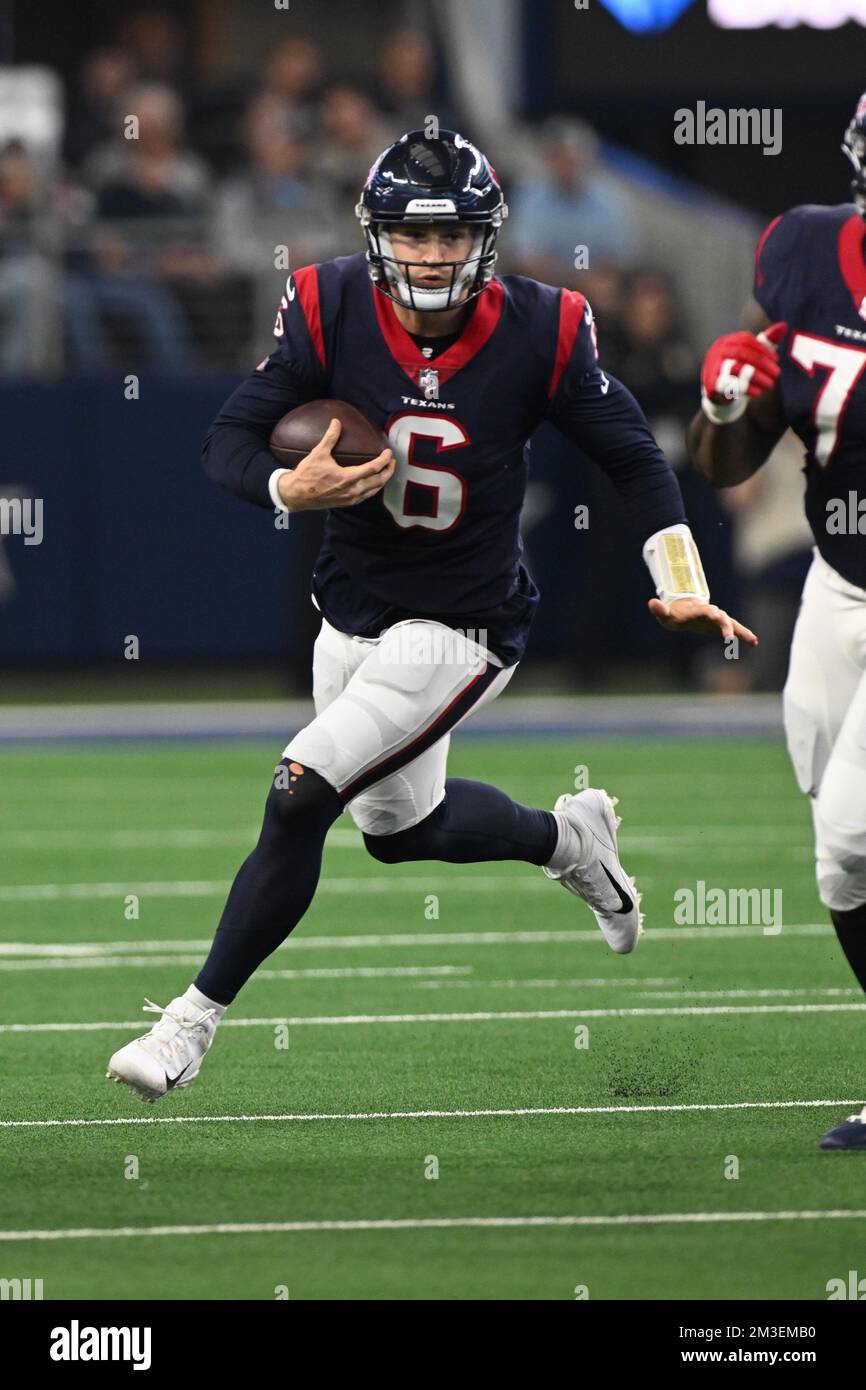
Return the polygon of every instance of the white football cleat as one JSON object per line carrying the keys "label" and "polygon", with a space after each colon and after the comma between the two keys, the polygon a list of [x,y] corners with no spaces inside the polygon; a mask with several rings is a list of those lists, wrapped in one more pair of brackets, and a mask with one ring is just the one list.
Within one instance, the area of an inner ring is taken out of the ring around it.
{"label": "white football cleat", "polygon": [[106,1077],[127,1084],[144,1101],[153,1102],[170,1091],[187,1087],[199,1072],[202,1061],[212,1042],[218,1020],[214,1009],[203,1010],[182,995],[163,1008],[147,999],[143,1010],[162,1014],[161,1019],[149,1032],[116,1051],[110,1059]]}
{"label": "white football cleat", "polygon": [[[616,801],[603,790],[591,788],[577,794],[564,794],[557,799],[554,810],[562,813],[575,829],[575,859],[573,864],[563,870],[555,872],[543,865],[543,872],[589,905],[607,942],[615,952],[624,954],[633,951],[643,930],[643,915],[640,911],[641,896],[638,892],[633,878],[626,874],[619,860],[616,831],[621,819],[615,812]],[[581,860],[581,848],[588,840],[593,844],[590,858]],[[558,845],[556,858],[561,862],[562,852]]]}

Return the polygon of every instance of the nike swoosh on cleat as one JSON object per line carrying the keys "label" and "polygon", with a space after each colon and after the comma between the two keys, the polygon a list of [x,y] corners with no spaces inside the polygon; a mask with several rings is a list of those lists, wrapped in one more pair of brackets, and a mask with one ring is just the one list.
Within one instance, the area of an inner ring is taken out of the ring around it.
{"label": "nike swoosh on cleat", "polygon": [[616,910],[616,915],[621,915],[629,912],[633,910],[634,904],[632,900],[625,894],[621,886],[613,877],[603,863],[601,866],[608,879],[618,895],[622,906]]}
{"label": "nike swoosh on cleat", "polygon": [[193,1063],[191,1062],[174,1077],[169,1076],[167,1072],[165,1073],[167,1085],[169,1089],[176,1086],[179,1083],[189,1070]]}

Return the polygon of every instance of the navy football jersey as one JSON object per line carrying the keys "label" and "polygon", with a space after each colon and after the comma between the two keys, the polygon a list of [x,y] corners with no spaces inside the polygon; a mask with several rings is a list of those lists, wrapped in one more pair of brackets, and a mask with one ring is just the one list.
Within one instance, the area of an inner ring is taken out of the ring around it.
{"label": "navy football jersey", "polygon": [[204,460],[208,475],[256,503],[272,507],[267,481],[277,464],[265,447],[272,427],[285,412],[306,401],[329,397],[350,402],[384,430],[397,460],[393,477],[379,493],[356,506],[329,509],[312,582],[314,600],[329,622],[343,631],[370,637],[404,617],[427,616],[460,628],[487,632],[486,643],[506,666],[521,658],[539,594],[521,559],[519,521],[527,480],[526,440],[543,420],[550,420],[600,464],[620,489],[640,539],[685,519],[678,485],[631,394],[599,366],[592,313],[582,295],[519,277],[496,278],[474,303],[463,330],[451,345],[431,359],[400,324],[391,300],[372,285],[363,253],[300,269],[289,277],[274,327],[278,346],[228,400],[206,438]]}
{"label": "navy football jersey", "polygon": [[757,246],[754,296],[771,320],[787,322],[787,331],[779,347],[782,402],[786,420],[807,449],[805,509],[820,554],[845,580],[866,589],[866,539],[855,531],[836,535],[839,501],[848,504],[849,494],[862,495],[866,474],[866,224],[853,203],[834,206],[803,205],[772,221]]}

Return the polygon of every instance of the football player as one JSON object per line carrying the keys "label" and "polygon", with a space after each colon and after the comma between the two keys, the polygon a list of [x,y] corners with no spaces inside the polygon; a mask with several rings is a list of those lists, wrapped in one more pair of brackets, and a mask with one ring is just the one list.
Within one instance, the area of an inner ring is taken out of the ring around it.
{"label": "football player", "polygon": [[[450,732],[503,690],[517,670],[539,594],[521,559],[519,520],[527,479],[526,439],[545,418],[594,457],[619,489],[656,586],[653,613],[665,627],[757,640],[711,602],[674,476],[629,391],[599,366],[592,311],[581,294],[518,277],[495,278],[496,242],[507,211],[496,174],[478,148],[451,131],[430,139],[420,130],[405,135],[378,157],[356,208],[368,246],[362,253],[299,269],[289,277],[277,316],[275,349],[229,398],[206,437],[203,462],[210,478],[253,504],[273,510],[326,509],[324,540],[312,577],[313,601],[323,616],[312,663],[315,716],[287,745],[266,802],[260,839],[234,880],[208,959],[188,990],[165,1007],[154,1030],[115,1052],[107,1073],[152,1100],[196,1076],[220,1017],[249,977],[301,920],[316,890],[326,832],[347,806],[372,857],[387,864],[427,859],[458,863],[513,859],[531,863],[590,906],[611,949],[631,952],[640,932],[639,895],[618,859],[614,801],[599,788],[561,796],[552,811],[519,804],[493,785],[445,776]],[[274,425],[290,409],[322,398],[347,401],[383,428],[390,446],[363,466],[339,467],[331,456],[341,434],[338,420],[293,471],[278,466],[267,445]]]}
{"label": "football player", "polygon": [[[811,798],[814,825],[817,887],[851,968],[866,990],[866,502],[856,502],[866,470],[866,93],[846,131],[842,148],[854,166],[853,204],[799,206],[772,220],[757,245],[754,291],[745,329],[719,338],[707,352],[702,373],[702,409],[689,429],[689,446],[695,462],[714,486],[727,487],[747,479],[763,464],[786,429],[792,428],[806,447],[806,512],[816,543],[793,639],[784,697],[784,721],[788,749],[801,790]],[[822,1136],[823,1149],[866,1149],[866,1107]]]}

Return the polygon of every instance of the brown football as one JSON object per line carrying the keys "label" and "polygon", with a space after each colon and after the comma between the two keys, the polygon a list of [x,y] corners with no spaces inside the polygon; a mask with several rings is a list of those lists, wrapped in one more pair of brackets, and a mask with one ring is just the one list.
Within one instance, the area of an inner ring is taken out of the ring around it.
{"label": "brown football", "polygon": [[310,402],[294,409],[282,417],[274,427],[270,437],[270,451],[283,467],[294,468],[318,444],[333,418],[338,418],[342,425],[342,432],[333,453],[334,460],[342,466],[352,466],[367,462],[378,456],[389,444],[384,432],[360,411],[348,403],[338,400],[323,399]]}

